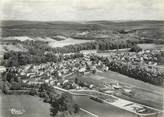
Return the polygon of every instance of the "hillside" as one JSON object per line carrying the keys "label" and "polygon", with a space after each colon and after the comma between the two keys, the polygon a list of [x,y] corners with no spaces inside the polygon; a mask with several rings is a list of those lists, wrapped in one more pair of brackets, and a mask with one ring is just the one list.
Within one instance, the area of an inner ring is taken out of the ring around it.
{"label": "hillside", "polygon": [[[78,22],[70,22],[60,21],[48,22],[28,21],[2,21],[1,27],[2,29],[2,35],[3,37],[16,36],[21,36],[40,37],[52,37],[58,35],[62,35],[70,37],[75,37],[78,39],[88,39],[103,38],[107,38],[111,37],[111,34],[116,33],[127,34],[131,33],[134,35],[137,35],[132,33],[138,33],[141,34],[143,31],[150,35],[150,38],[154,37],[152,32],[156,31],[155,35],[156,34],[158,34],[158,38],[163,38],[164,32],[164,21],[129,21],[125,22],[113,21],[98,21]],[[108,36],[101,37],[101,35],[103,35],[105,34]]]}

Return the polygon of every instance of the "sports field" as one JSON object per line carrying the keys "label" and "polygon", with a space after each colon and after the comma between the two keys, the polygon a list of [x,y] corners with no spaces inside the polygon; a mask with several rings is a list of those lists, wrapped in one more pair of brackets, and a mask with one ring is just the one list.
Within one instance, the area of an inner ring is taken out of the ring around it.
{"label": "sports field", "polygon": [[[125,95],[121,94],[117,95],[116,96],[138,103],[152,107],[162,110],[164,109],[163,104],[163,95],[164,89],[160,87],[152,85],[148,83],[147,83],[137,80],[134,79],[118,73],[110,71],[103,73],[89,74],[84,77],[86,77],[85,81],[87,81],[96,85],[97,86],[102,86],[103,82],[111,82],[116,81],[118,82],[125,87],[128,87],[133,91],[134,95],[130,96],[132,97]],[[99,76],[100,78],[100,79],[98,78]],[[104,79],[101,78],[104,77]]]}
{"label": "sports field", "polygon": [[[74,97],[74,99],[75,103],[78,103],[79,104],[81,108],[85,109],[94,114],[98,116],[99,117],[137,117],[137,115],[124,110],[118,108],[111,105],[103,104],[92,100],[85,96],[84,97],[82,96],[78,96]],[[93,115],[92,117],[94,117]]]}

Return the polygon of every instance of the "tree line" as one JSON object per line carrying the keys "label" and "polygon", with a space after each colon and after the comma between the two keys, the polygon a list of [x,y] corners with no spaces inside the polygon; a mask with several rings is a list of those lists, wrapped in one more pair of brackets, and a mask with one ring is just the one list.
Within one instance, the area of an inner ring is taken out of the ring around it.
{"label": "tree line", "polygon": [[152,68],[145,67],[141,65],[134,65],[125,63],[121,61],[117,61],[113,60],[112,61],[105,57],[100,57],[94,56],[90,59],[98,60],[96,61],[100,60],[103,61],[106,65],[107,66],[109,67],[109,70],[120,73],[124,75],[129,76],[131,78],[132,78],[146,82],[150,83],[154,85],[161,86],[163,87],[164,85],[164,73],[161,72],[157,69],[152,67]]}
{"label": "tree line", "polygon": [[22,41],[17,41],[17,43],[21,43],[28,51],[24,52],[20,51],[10,51],[5,53],[4,56],[4,61],[2,61],[2,64],[8,67],[24,65],[29,64],[38,64],[48,62],[57,62],[63,60],[63,53],[77,53],[68,57],[68,56],[64,59],[69,58],[79,57],[83,56],[79,53],[79,51],[84,50],[90,50],[95,49],[102,50],[115,49],[120,48],[118,49],[131,47],[136,43],[134,43],[130,41],[112,41],[107,39],[101,40],[100,40],[96,42],[96,41],[84,43],[83,44],[67,45],[69,46],[59,47],[53,48],[49,47],[47,42],[37,41],[26,41],[20,42]]}

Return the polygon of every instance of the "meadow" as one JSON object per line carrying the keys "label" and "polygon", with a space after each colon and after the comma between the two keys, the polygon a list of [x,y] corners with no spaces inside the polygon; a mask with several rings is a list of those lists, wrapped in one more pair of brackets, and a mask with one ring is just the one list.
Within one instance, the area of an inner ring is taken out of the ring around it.
{"label": "meadow", "polygon": [[40,98],[27,95],[8,95],[0,94],[1,98],[1,111],[2,117],[7,117],[11,116],[10,110],[11,108],[22,109],[22,107],[25,111],[25,113],[19,117],[51,117],[50,114],[50,105],[46,103],[43,102]]}
{"label": "meadow", "polygon": [[[121,98],[125,98],[125,99],[139,103],[152,107],[160,109],[162,109],[164,108],[162,103],[161,103],[163,99],[163,95],[162,92],[164,92],[164,89],[160,87],[152,85],[152,84],[147,83],[137,80],[131,78],[127,76],[120,74],[116,72],[111,71],[107,71],[109,72],[101,73],[99,72],[95,74],[89,74],[84,77],[84,80],[83,78],[79,79],[90,84],[93,84],[98,87],[103,87],[103,83],[106,82],[114,82],[116,81],[122,84],[126,87],[132,88],[130,89],[133,90],[135,94],[133,97],[123,96],[125,95],[120,95]],[[100,78],[100,79],[98,78],[99,76]]]}

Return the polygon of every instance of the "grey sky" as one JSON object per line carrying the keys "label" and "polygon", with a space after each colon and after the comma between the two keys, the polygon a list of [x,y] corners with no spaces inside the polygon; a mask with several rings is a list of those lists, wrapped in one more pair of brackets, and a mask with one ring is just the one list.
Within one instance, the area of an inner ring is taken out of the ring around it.
{"label": "grey sky", "polygon": [[1,0],[0,5],[1,3],[1,9],[0,18],[4,20],[4,19],[9,20],[40,20],[44,21],[49,20],[53,21],[54,20],[107,20],[164,20],[164,13],[162,14],[164,10],[164,0]]}

